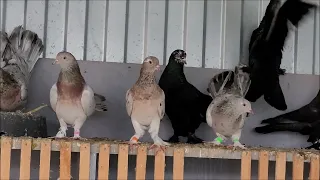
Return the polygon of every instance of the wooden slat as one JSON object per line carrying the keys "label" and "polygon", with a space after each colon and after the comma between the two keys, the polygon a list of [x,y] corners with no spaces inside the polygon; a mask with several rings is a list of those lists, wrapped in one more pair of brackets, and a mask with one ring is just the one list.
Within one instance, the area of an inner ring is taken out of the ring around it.
{"label": "wooden slat", "polygon": [[251,178],[251,152],[249,151],[244,151],[242,152],[241,163],[241,180],[250,180]]}
{"label": "wooden slat", "polygon": [[51,140],[45,140],[41,142],[40,160],[39,175],[39,179],[44,180],[49,180],[50,176],[50,168],[51,150]]}
{"label": "wooden slat", "polygon": [[23,139],[21,143],[21,150],[20,167],[20,180],[29,180],[30,178],[30,174],[31,156],[31,146],[32,142],[31,139]]}
{"label": "wooden slat", "polygon": [[275,180],[283,180],[285,179],[286,169],[286,153],[284,152],[277,152],[276,156],[276,160],[275,175]]}
{"label": "wooden slat", "polygon": [[154,179],[158,180],[162,180],[164,179],[165,171],[165,153],[162,151],[158,151],[155,156],[155,160],[154,173]]}
{"label": "wooden slat", "polygon": [[138,149],[137,153],[136,168],[136,179],[139,180],[145,180],[146,173],[146,169],[147,153],[147,147],[145,146],[139,146]]}
{"label": "wooden slat", "polygon": [[269,158],[269,153],[266,151],[261,151],[259,154],[259,162],[258,179],[261,180],[267,180],[268,178],[268,174]]}
{"label": "wooden slat", "polygon": [[7,137],[1,137],[1,155],[0,178],[2,180],[9,180],[10,178],[10,171],[11,157],[12,139],[13,138]]}
{"label": "wooden slat", "polygon": [[173,163],[173,180],[180,180],[184,179],[184,148],[178,148],[174,150]]}
{"label": "wooden slat", "polygon": [[82,180],[88,180],[90,175],[90,143],[81,143],[80,148],[80,156],[79,173],[79,179]]}
{"label": "wooden slat", "polygon": [[71,177],[71,142],[60,142],[60,177],[58,178],[65,180],[70,179]]}
{"label": "wooden slat", "polygon": [[310,168],[309,179],[312,180],[319,180],[319,155],[314,155],[311,157]]}
{"label": "wooden slat", "polygon": [[304,157],[303,157],[298,153],[294,153],[293,156],[293,162],[292,179],[295,180],[301,180],[303,179],[304,163]]}
{"label": "wooden slat", "polygon": [[109,178],[109,167],[110,149],[110,145],[108,144],[102,144],[100,145],[99,158],[99,163],[98,176],[98,180],[108,180]]}
{"label": "wooden slat", "polygon": [[120,180],[126,180],[128,177],[128,145],[121,144],[120,146],[119,144],[118,161],[118,170],[117,179]]}

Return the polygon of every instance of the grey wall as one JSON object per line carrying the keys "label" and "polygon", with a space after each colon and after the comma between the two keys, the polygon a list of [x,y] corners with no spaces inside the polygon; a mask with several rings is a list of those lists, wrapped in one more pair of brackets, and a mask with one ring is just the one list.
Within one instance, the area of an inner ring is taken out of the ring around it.
{"label": "grey wall", "polygon": [[[81,130],[81,136],[86,138],[95,137],[104,137],[114,139],[128,140],[133,135],[134,131],[130,120],[125,109],[125,91],[134,84],[139,74],[140,65],[130,64],[79,61],[79,64],[84,77],[89,85],[93,88],[95,92],[103,95],[107,98],[107,102],[109,111],[96,113],[86,121]],[[253,104],[254,115],[249,118],[246,123],[241,140],[244,144],[252,146],[264,146],[298,148],[308,146],[306,142],[307,137],[294,133],[278,133],[263,135],[254,133],[252,129],[258,125],[262,119],[272,117],[284,113],[272,108],[261,99]],[[239,179],[240,171],[240,161],[235,160],[202,159],[190,158],[186,158],[185,163],[185,179]],[[319,76],[286,74],[288,75],[280,77],[281,84],[287,101],[289,111],[299,108],[306,104],[314,98],[319,89]],[[29,90],[28,109],[38,107],[42,103],[49,103],[49,91],[51,87],[57,80],[59,69],[58,65],[52,65],[52,59],[40,59],[37,64],[33,73]],[[185,73],[189,81],[203,92],[204,92],[210,78],[215,74],[222,70],[218,70],[199,68],[185,68]],[[45,108],[39,112],[47,117],[48,132],[49,136],[54,136],[58,130],[59,124],[51,108]],[[11,178],[16,180],[19,176],[19,151],[15,151],[12,156],[12,163]],[[208,141],[215,138],[213,133],[206,124],[202,124],[196,133],[201,138]],[[172,135],[172,129],[169,120],[166,119],[162,121],[160,129],[160,137],[167,139]],[[51,168],[52,172],[51,175],[54,180],[58,177],[59,157],[59,153],[55,152],[52,156]],[[39,159],[39,152],[33,152],[32,157],[32,176],[37,180],[38,175]],[[116,155],[112,155],[110,163],[110,178],[115,179],[117,169]],[[72,176],[77,179],[78,173],[78,154],[73,153],[72,162]],[[129,179],[134,178],[135,156],[129,157]],[[148,157],[148,168],[147,179],[153,179],[153,157]],[[166,158],[166,168],[167,178],[172,178],[172,158]],[[257,161],[252,162],[253,179],[256,179],[257,173]],[[274,163],[270,163],[270,179],[274,178]],[[289,179],[291,175],[291,163],[287,163],[288,167],[287,175]],[[141,141],[152,141],[148,133]],[[69,129],[68,135],[72,136],[73,130]],[[308,167],[305,168],[306,176],[308,173]],[[157,79],[161,76],[159,72]]]}

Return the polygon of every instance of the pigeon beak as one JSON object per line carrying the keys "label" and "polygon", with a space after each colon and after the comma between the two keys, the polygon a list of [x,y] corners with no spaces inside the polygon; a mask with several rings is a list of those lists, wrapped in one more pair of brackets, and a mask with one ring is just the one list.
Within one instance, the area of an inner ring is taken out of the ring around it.
{"label": "pigeon beak", "polygon": [[254,114],[253,110],[252,109],[248,112],[251,114]]}
{"label": "pigeon beak", "polygon": [[58,60],[56,59],[52,64],[52,65],[59,64]]}
{"label": "pigeon beak", "polygon": [[157,65],[156,68],[157,71],[161,70],[160,69],[160,65]]}

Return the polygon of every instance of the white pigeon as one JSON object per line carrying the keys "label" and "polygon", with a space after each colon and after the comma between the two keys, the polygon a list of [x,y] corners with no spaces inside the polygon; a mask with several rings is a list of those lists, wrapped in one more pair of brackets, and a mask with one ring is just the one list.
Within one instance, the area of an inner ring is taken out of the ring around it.
{"label": "white pigeon", "polygon": [[0,31],[0,58],[1,56],[0,65],[0,95],[1,99],[0,108],[1,111],[14,111],[19,110],[24,108],[27,102],[28,90],[29,83],[32,71],[41,54],[43,50],[43,46],[42,41],[37,34],[29,30],[24,30],[22,26],[18,26],[14,28],[9,38],[6,33]]}
{"label": "white pigeon", "polygon": [[135,131],[135,135],[131,137],[130,141],[130,145],[138,143],[139,138],[143,136],[146,129],[150,133],[152,140],[153,138],[154,144],[150,148],[157,146],[161,148],[156,151],[160,150],[164,150],[165,146],[170,145],[169,143],[163,141],[158,135],[160,126],[160,122],[164,116],[165,110],[165,95],[163,91],[156,82],[155,75],[156,71],[160,70],[159,61],[155,56],[150,56],[145,58],[140,71],[140,75],[136,83],[127,91],[126,96],[126,109],[128,114],[131,118],[132,123]]}
{"label": "white pigeon", "polygon": [[52,87],[50,91],[50,103],[52,108],[55,112],[60,124],[60,128],[55,137],[61,138],[66,136],[67,125],[73,126],[74,130],[74,138],[80,138],[80,129],[87,118],[91,115],[96,111],[107,111],[107,107],[101,102],[105,101],[105,97],[94,93],[91,87],[87,85],[82,75],[78,64],[75,58],[71,53],[67,52],[61,52],[57,54],[54,64],[59,64],[61,68],[57,82]]}
{"label": "white pigeon", "polygon": [[250,102],[244,98],[250,86],[250,81],[249,74],[245,73],[237,66],[234,71],[225,71],[218,74],[213,77],[210,81],[208,89],[213,99],[211,103],[208,107],[206,115],[207,123],[213,130],[217,136],[212,143],[219,145],[228,138],[231,138],[234,144],[232,145],[235,147],[246,148],[240,142],[241,132],[245,122],[246,117],[248,113],[253,113]]}

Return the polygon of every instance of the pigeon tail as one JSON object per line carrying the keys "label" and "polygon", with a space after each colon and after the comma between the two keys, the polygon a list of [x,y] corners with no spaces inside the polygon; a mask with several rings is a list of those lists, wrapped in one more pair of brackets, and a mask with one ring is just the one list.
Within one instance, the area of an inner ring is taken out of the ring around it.
{"label": "pigeon tail", "polygon": [[287,109],[287,106],[283,92],[279,83],[279,82],[280,81],[276,82],[272,89],[271,87],[273,86],[266,86],[271,88],[269,90],[269,88],[265,91],[264,96],[265,101],[271,106],[277,109],[283,111]]}
{"label": "pigeon tail", "polygon": [[[43,52],[43,48],[44,46],[41,39],[39,38],[37,34],[29,30],[24,30],[22,26],[16,26],[10,35],[9,39],[13,53],[17,56],[20,61],[19,67],[23,69],[29,73],[31,73],[32,70],[34,66],[39,58],[40,54]],[[23,73],[26,74],[26,72]]]}
{"label": "pigeon tail", "polygon": [[215,97],[219,94],[224,90],[226,89],[230,89],[231,88],[234,81],[234,72],[229,70],[230,71],[224,71],[215,75],[214,77],[210,79],[207,90],[211,97]]}
{"label": "pigeon tail", "polygon": [[94,92],[94,97],[96,104],[95,110],[98,111],[107,111],[107,105],[102,102],[106,101],[106,98],[102,95],[95,93]]}

